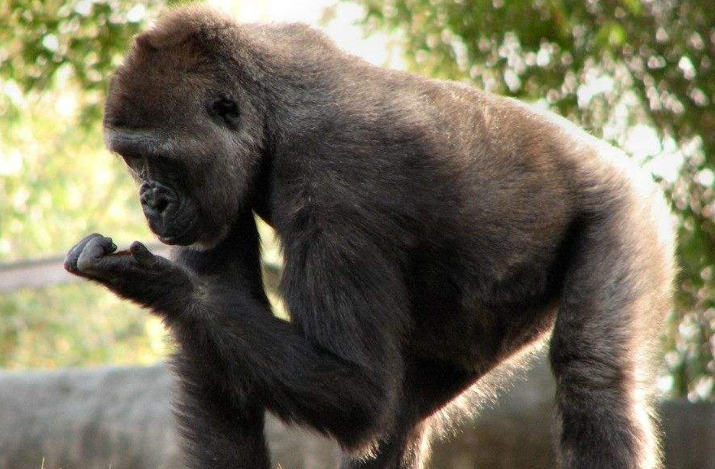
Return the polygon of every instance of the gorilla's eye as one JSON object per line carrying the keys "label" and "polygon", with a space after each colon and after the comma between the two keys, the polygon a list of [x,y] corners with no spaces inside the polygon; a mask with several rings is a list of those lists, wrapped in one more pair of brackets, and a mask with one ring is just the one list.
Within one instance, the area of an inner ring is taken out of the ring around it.
{"label": "gorilla's eye", "polygon": [[141,158],[137,155],[132,153],[128,153],[124,152],[125,153],[121,153],[121,156],[127,165],[132,168],[135,169],[139,166],[141,162]]}
{"label": "gorilla's eye", "polygon": [[221,97],[213,101],[210,106],[210,113],[231,128],[236,128],[238,123],[239,111],[237,103],[229,97]]}

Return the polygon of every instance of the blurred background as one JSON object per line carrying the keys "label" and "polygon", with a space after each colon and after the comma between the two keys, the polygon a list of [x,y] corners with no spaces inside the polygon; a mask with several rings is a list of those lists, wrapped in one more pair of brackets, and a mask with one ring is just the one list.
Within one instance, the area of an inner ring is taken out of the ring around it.
{"label": "blurred background", "polygon": [[[677,218],[679,272],[676,304],[662,333],[662,356],[657,389],[662,398],[695,403],[715,400],[715,0],[312,0],[213,0],[208,2],[246,21],[302,21],[323,29],[343,48],[375,64],[468,83],[499,94],[513,96],[561,114],[598,136],[624,149],[662,185]],[[135,187],[119,159],[104,150],[101,132],[102,107],[108,79],[137,32],[146,27],[172,1],[98,0],[3,0],[0,4],[0,369],[22,370],[109,365],[149,365],[161,360],[171,348],[160,321],[91,284],[71,281],[60,272],[63,253],[85,234],[95,231],[110,235],[122,246],[135,239],[152,241],[141,213]],[[280,268],[278,245],[268,227],[261,225],[267,270],[274,275]],[[274,291],[270,292],[278,314],[285,314]]]}

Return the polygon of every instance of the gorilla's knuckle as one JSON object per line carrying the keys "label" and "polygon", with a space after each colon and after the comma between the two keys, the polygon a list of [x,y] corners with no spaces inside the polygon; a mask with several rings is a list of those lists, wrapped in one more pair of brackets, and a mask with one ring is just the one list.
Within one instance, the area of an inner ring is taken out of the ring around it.
{"label": "gorilla's knuckle", "polygon": [[88,256],[81,256],[77,261],[76,266],[78,271],[86,273],[96,267],[96,263],[94,259]]}

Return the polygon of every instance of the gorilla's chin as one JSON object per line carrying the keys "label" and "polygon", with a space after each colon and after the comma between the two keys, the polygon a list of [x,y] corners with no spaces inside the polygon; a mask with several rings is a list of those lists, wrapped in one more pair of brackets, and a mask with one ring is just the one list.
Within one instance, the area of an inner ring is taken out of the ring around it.
{"label": "gorilla's chin", "polygon": [[158,239],[164,244],[169,245],[188,246],[193,244],[195,241],[194,239],[183,237],[178,237],[170,236],[166,237],[164,236],[158,235]]}
{"label": "gorilla's chin", "polygon": [[173,234],[169,235],[165,234],[155,233],[160,241],[164,244],[171,245],[188,246],[194,243],[198,237],[193,231],[195,230],[188,230],[185,232],[177,235]]}
{"label": "gorilla's chin", "polygon": [[230,231],[230,227],[226,225],[217,230],[213,232],[211,236],[206,236],[196,240],[192,243],[186,246],[194,250],[201,251],[206,251],[214,248],[227,238]]}

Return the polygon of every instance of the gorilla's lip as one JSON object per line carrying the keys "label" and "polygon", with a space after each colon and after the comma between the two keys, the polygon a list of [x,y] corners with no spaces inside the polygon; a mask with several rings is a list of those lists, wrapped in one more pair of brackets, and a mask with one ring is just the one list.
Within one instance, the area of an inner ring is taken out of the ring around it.
{"label": "gorilla's lip", "polygon": [[155,230],[155,233],[160,241],[164,244],[171,245],[180,245],[184,246],[192,244],[195,240],[194,225],[190,224],[179,233],[177,234],[169,234],[157,233]]}
{"label": "gorilla's lip", "polygon": [[180,245],[184,246],[192,244],[194,242],[193,237],[189,235],[190,229],[186,229],[183,233],[179,235],[169,236],[158,235],[158,239],[164,244],[171,245]]}
{"label": "gorilla's lip", "polygon": [[199,233],[196,213],[192,211],[182,210],[183,207],[179,204],[171,204],[167,210],[159,216],[151,217],[146,217],[150,230],[156,235],[160,242],[167,245],[177,245],[186,246],[194,243]]}
{"label": "gorilla's lip", "polygon": [[188,246],[196,242],[202,232],[201,217],[195,205],[188,200],[184,199],[171,204],[167,208],[160,216],[154,217],[146,217],[151,230],[163,244],[170,245]]}
{"label": "gorilla's lip", "polygon": [[158,239],[164,244],[170,245],[174,245],[178,244],[175,240],[175,238],[174,237],[170,237],[158,236]]}

